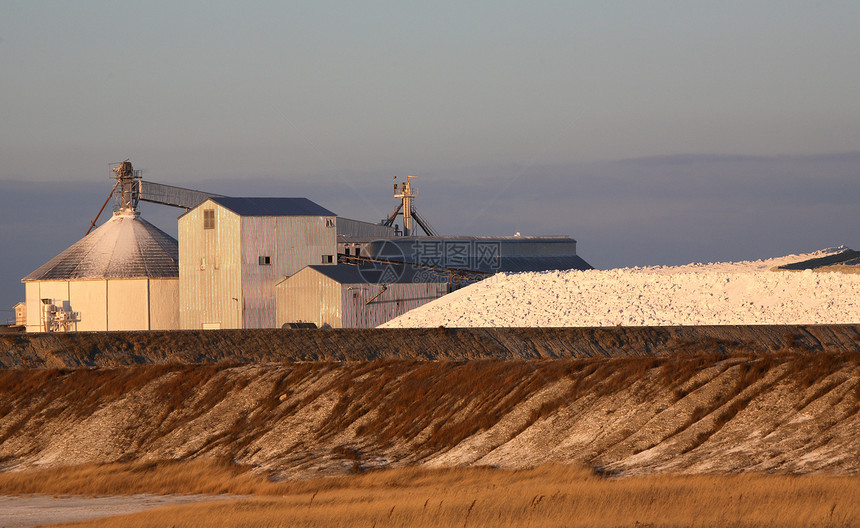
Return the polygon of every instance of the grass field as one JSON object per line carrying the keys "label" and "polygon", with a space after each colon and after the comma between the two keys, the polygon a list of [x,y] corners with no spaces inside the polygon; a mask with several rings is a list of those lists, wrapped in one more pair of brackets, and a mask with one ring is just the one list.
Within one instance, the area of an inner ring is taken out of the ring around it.
{"label": "grass field", "polygon": [[178,506],[74,525],[79,526],[188,526],[257,526],[426,527],[511,526],[559,527],[592,526],[857,526],[860,522],[860,477],[735,475],[709,476],[670,475],[616,479],[602,477],[588,468],[573,466],[545,466],[520,472],[485,468],[431,470],[408,468],[369,472],[350,476],[275,483],[227,462],[197,462],[146,464],[117,464],[0,474],[0,488],[3,494],[41,493],[52,494],[231,493],[252,495],[246,499]]}

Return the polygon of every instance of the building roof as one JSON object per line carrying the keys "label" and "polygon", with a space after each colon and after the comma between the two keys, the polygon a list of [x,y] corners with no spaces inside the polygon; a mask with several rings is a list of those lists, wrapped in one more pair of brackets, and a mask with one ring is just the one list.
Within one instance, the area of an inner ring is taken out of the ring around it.
{"label": "building roof", "polygon": [[571,255],[569,256],[502,256],[500,259],[500,266],[497,270],[493,265],[486,265],[477,266],[478,270],[483,271],[514,272],[532,272],[558,270],[562,271],[567,270],[588,270],[594,268],[578,255]]}
{"label": "building roof", "polygon": [[341,284],[361,284],[365,283],[380,284],[438,282],[444,282],[448,279],[435,273],[416,268],[412,266],[401,266],[381,263],[360,266],[353,264],[321,265],[310,265],[303,269],[310,268]]}
{"label": "building roof", "polygon": [[241,216],[336,216],[334,213],[306,198],[273,198],[219,197],[212,197],[211,200]]}
{"label": "building roof", "polygon": [[380,238],[381,237],[351,236],[347,235],[341,242],[354,243],[363,243],[376,242],[386,239],[397,242],[403,242],[448,241],[498,241],[508,243],[534,243],[538,242],[555,243],[574,243],[577,241],[566,235],[532,235],[510,236],[443,235],[439,236],[400,236]]}
{"label": "building roof", "polygon": [[834,254],[823,257],[811,259],[799,262],[791,263],[780,266],[776,269],[783,270],[797,270],[816,269],[831,266],[855,266],[860,265],[860,252],[847,248]]}
{"label": "building roof", "polygon": [[118,214],[26,277],[21,281],[120,278],[178,278],[178,244],[176,240],[140,217],[138,213],[127,213]]}
{"label": "building roof", "polygon": [[502,272],[529,272],[555,270],[586,270],[594,268],[576,254],[576,241],[566,236],[477,237],[473,236],[456,237],[450,236],[431,237],[393,237],[387,238],[345,237],[339,244],[355,243],[362,246],[362,253],[383,259],[489,273]]}

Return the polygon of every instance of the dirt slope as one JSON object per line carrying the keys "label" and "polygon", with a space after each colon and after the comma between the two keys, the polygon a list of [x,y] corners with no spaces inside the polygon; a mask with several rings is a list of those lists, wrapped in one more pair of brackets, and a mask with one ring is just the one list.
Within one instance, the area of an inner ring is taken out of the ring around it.
{"label": "dirt slope", "polygon": [[761,357],[706,355],[596,359],[442,361],[385,360],[362,362],[323,362],[240,365],[141,365],[114,369],[0,370],[0,459],[5,469],[112,461],[225,457],[285,477],[327,474],[409,464],[440,466],[485,465],[516,467],[580,460],[614,473],[774,471],[860,473],[860,354],[823,352],[816,354],[773,354]]}
{"label": "dirt slope", "polygon": [[860,351],[860,325],[751,325],[747,326],[694,326],[583,328],[461,328],[338,330],[248,330],[42,334],[0,334],[0,367],[53,368],[91,366],[111,367],[141,363],[197,363],[227,361],[239,362],[398,359],[452,360],[490,358],[578,358],[700,353],[750,353],[844,351]]}

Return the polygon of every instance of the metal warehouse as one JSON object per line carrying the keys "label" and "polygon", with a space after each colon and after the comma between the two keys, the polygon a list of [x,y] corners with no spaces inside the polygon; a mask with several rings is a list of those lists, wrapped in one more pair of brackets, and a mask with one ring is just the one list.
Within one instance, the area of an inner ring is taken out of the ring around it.
{"label": "metal warehouse", "polygon": [[238,198],[218,197],[208,199],[179,218],[179,232],[180,324],[182,329],[255,328],[271,328],[276,326],[274,284],[283,277],[292,275],[306,266],[316,264],[336,265],[336,214],[305,198]]}
{"label": "metal warehouse", "polygon": [[468,270],[490,273],[501,272],[516,272],[577,269],[582,270],[591,269],[590,265],[576,254],[576,241],[568,236],[519,236],[497,237],[462,236],[403,236],[386,238],[356,237],[340,237],[338,245],[339,253],[347,255],[383,256],[386,260],[405,262],[432,267]]}
{"label": "metal warehouse", "polygon": [[318,327],[347,328],[373,328],[424,304],[448,293],[448,281],[443,277],[424,274],[423,270],[408,266],[396,266],[373,268],[347,264],[334,266],[311,265],[275,285],[277,304],[277,326],[293,323],[312,323]]}

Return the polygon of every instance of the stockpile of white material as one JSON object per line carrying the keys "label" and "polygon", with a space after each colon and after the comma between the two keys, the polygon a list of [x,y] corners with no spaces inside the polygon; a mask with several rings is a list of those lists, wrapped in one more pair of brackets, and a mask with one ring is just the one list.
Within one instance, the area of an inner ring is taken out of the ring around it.
{"label": "stockpile of white material", "polygon": [[751,262],[696,264],[673,267],[656,267],[579,271],[559,271],[497,275],[438,299],[386,323],[383,327],[568,326],[617,326],[760,324],[827,324],[860,323],[860,274],[804,271],[797,272],[771,271],[776,266],[830,255],[845,249],[835,248],[812,253]]}

